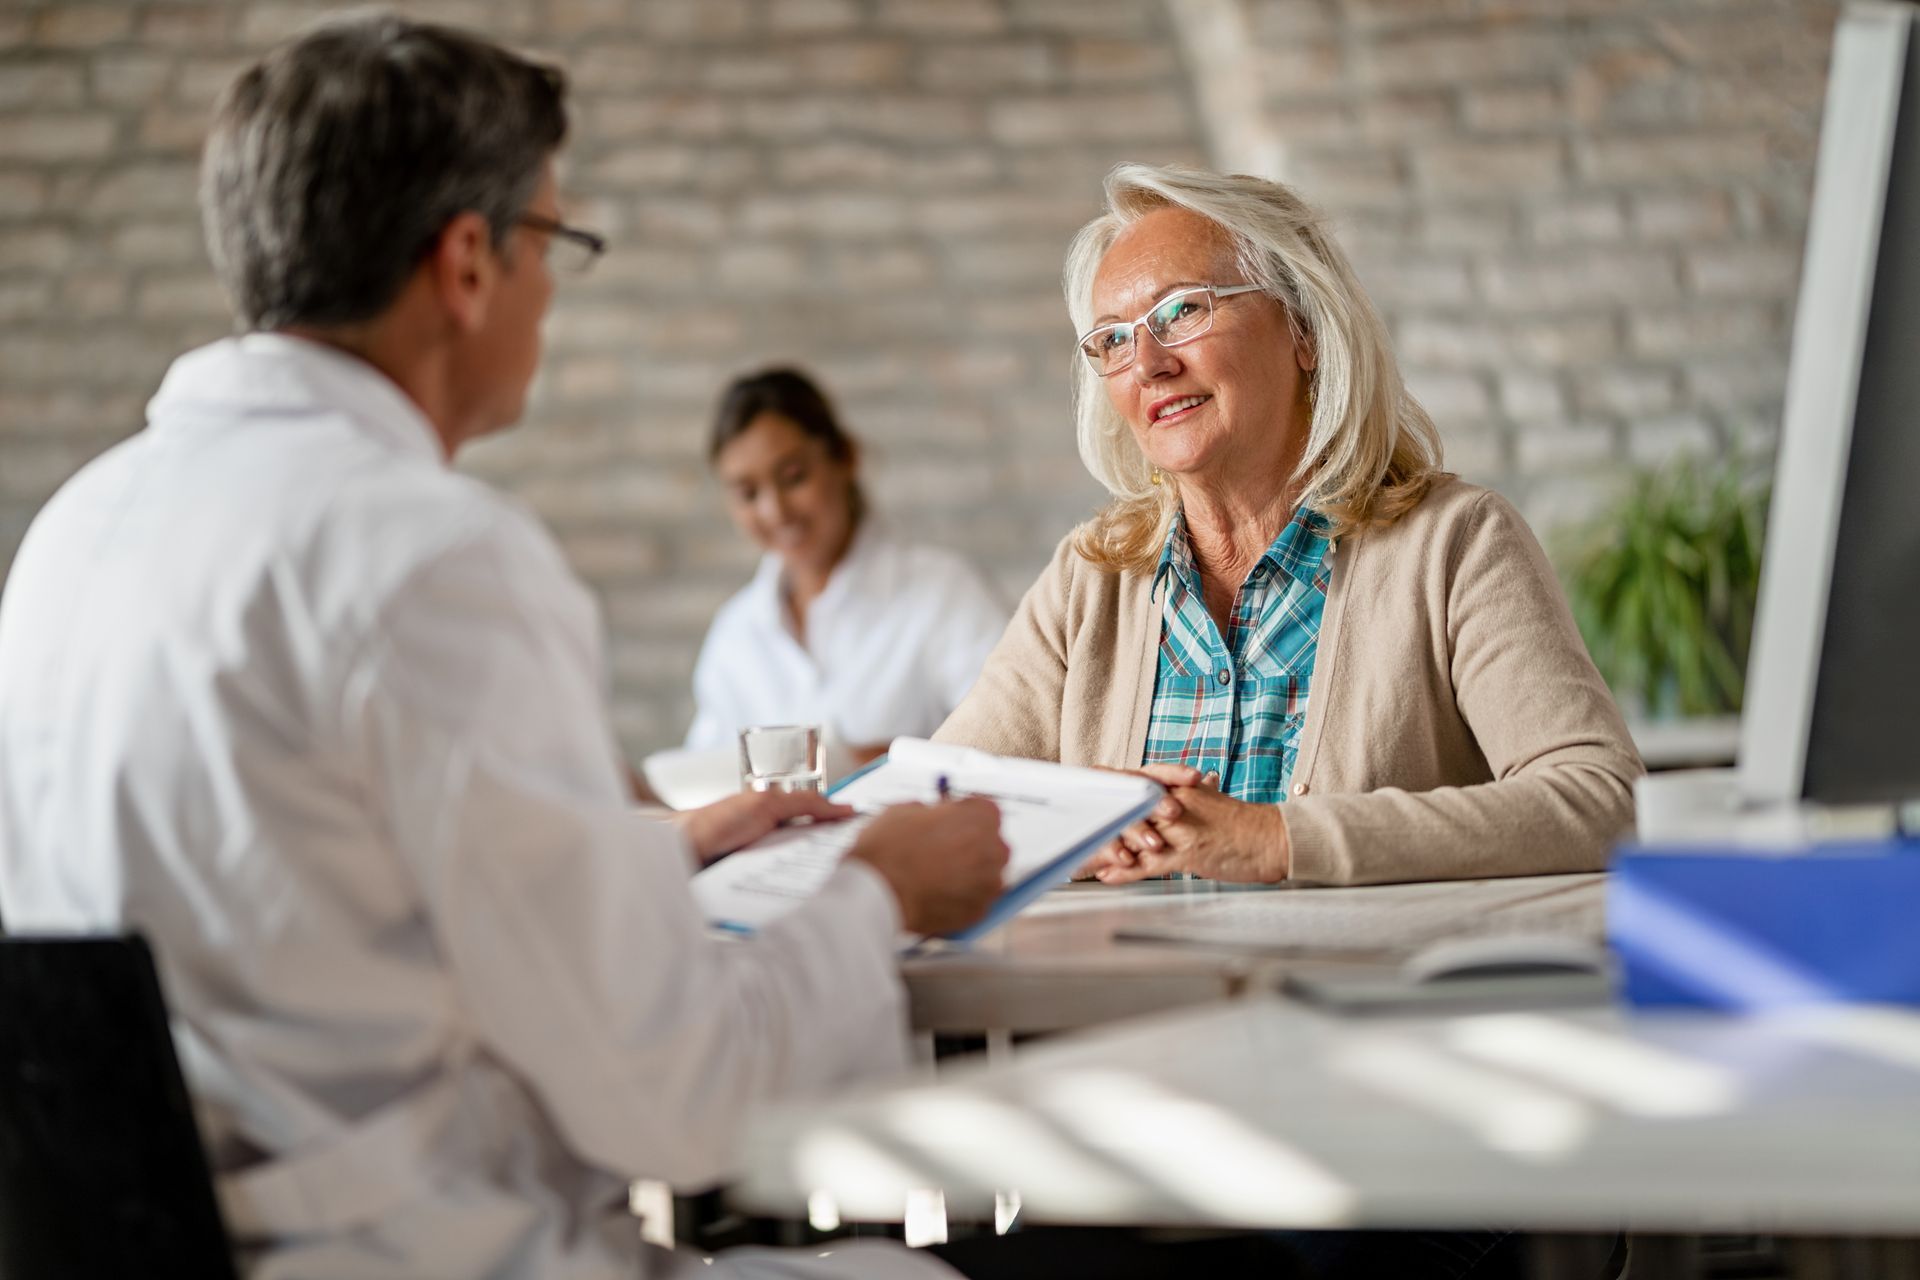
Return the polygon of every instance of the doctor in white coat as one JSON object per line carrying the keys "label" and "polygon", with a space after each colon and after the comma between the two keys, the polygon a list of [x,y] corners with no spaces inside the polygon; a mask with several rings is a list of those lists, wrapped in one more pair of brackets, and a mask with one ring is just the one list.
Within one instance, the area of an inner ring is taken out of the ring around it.
{"label": "doctor in white coat", "polygon": [[18,931],[143,929],[155,944],[227,1211],[251,1274],[274,1277],[955,1276],[933,1257],[876,1242],[803,1257],[757,1250],[715,1264],[643,1247],[619,1208],[630,1177],[696,1184],[722,1175],[747,1106],[903,1064],[903,998],[892,951],[898,930],[942,931],[977,919],[996,892],[1005,852],[987,802],[896,810],[869,828],[822,894],[750,944],[710,941],[684,884],[694,866],[796,815],[836,812],[818,798],[735,798],[666,826],[630,810],[605,706],[597,613],[546,531],[516,504],[447,466],[461,443],[515,421],[539,355],[539,328],[563,257],[591,258],[598,239],[562,224],[550,165],[566,129],[559,74],[447,29],[375,15],[320,29],[249,68],[222,99],[206,155],[203,194],[211,251],[247,334],[181,357],[151,404],[147,429],[87,467],[52,500],[28,533],[0,603],[0,908]]}

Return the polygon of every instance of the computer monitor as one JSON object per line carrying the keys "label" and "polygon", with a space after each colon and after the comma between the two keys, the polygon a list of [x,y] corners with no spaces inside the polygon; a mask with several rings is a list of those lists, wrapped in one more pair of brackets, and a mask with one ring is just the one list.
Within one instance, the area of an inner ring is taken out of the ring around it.
{"label": "computer monitor", "polygon": [[1747,800],[1760,803],[1895,804],[1920,799],[1920,29],[1920,9],[1904,3],[1850,6],[1836,28],[1821,134],[1742,724],[1739,777]]}

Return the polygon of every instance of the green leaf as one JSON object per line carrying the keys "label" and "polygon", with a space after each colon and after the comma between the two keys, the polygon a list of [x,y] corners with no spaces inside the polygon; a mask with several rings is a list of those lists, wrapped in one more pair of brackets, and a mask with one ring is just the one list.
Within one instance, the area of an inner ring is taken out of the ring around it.
{"label": "green leaf", "polygon": [[1755,460],[1736,449],[1720,460],[1681,459],[1662,470],[1644,470],[1628,477],[1616,501],[1592,522],[1564,533],[1562,569],[1575,619],[1604,677],[1624,701],[1638,701],[1652,709],[1704,714],[1738,711],[1752,631],[1769,492]]}

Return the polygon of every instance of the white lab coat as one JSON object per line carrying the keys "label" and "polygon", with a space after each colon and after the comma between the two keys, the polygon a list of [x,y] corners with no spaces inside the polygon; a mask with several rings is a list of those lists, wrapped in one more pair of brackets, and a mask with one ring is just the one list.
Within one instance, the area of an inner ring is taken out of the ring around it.
{"label": "white lab coat", "polygon": [[616,1209],[632,1176],[696,1186],[723,1175],[748,1104],[903,1065],[903,998],[893,952],[898,910],[877,874],[849,863],[819,897],[750,945],[709,939],[685,887],[691,859],[677,832],[630,809],[605,707],[597,610],[545,531],[512,501],[446,467],[428,423],[394,385],[358,359],[281,335],[220,341],[177,361],[149,409],[150,428],[82,470],[47,506],[26,536],[0,603],[0,908],[14,931],[141,929],[153,940],[232,1227],[259,1277],[575,1277],[674,1275],[952,1275],[933,1260],[901,1250],[840,1249],[832,1259],[743,1255],[718,1268],[643,1248]]}
{"label": "white lab coat", "polygon": [[693,681],[697,711],[685,743],[688,748],[731,747],[739,730],[753,724],[806,723],[823,725],[832,739],[850,746],[884,746],[898,736],[930,737],[964,697],[1005,628],[1009,615],[980,574],[962,557],[948,550],[903,542],[881,520],[867,519],[821,594],[809,607],[804,642],[789,627],[784,601],[783,563],[774,555],[764,557],[752,581],[721,607],[702,646]]}

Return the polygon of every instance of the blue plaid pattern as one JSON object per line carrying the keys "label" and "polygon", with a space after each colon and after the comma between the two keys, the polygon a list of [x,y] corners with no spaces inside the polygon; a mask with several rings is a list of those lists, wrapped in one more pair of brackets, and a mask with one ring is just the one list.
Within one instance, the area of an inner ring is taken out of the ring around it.
{"label": "blue plaid pattern", "polygon": [[1165,591],[1159,657],[1143,763],[1182,763],[1221,775],[1221,789],[1233,798],[1256,803],[1283,802],[1297,757],[1330,572],[1322,563],[1328,548],[1324,521],[1304,508],[1289,522],[1250,572],[1236,595],[1224,641],[1206,607],[1182,515],[1175,517],[1155,575],[1154,594]]}

